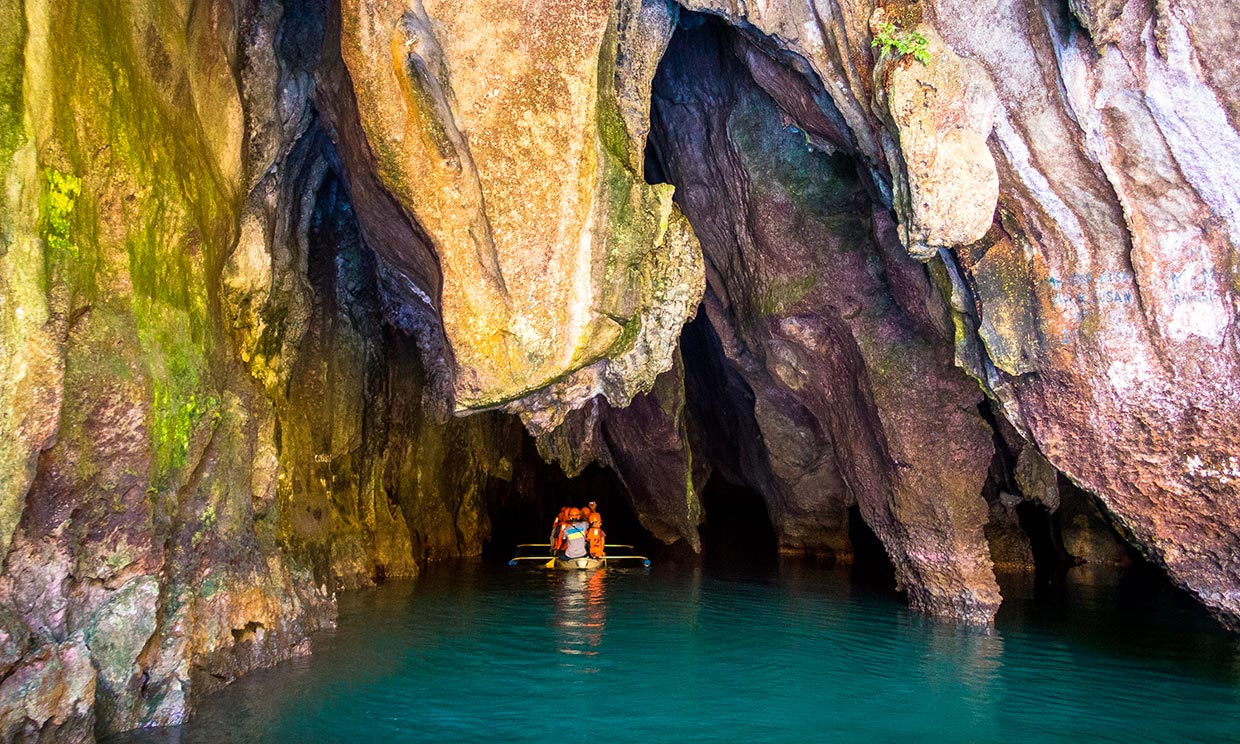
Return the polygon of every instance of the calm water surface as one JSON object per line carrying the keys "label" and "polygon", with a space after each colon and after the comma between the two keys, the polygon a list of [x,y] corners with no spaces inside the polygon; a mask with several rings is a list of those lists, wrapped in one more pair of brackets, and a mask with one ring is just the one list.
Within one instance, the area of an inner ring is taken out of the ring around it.
{"label": "calm water surface", "polygon": [[249,676],[206,701],[195,720],[184,727],[126,737],[126,741],[234,742],[289,741],[549,742],[591,736],[603,742],[966,741],[993,742],[1082,741],[1235,741],[1240,739],[1240,658],[1236,641],[1175,591],[1127,581],[1074,584],[1032,600],[1029,590],[1006,588],[1009,599],[992,630],[979,631],[935,623],[910,612],[893,596],[851,586],[843,572],[793,565],[765,575],[715,575],[698,568],[609,569],[592,573],[472,565],[433,568],[421,581],[341,595],[339,630],[316,638],[315,655]]}

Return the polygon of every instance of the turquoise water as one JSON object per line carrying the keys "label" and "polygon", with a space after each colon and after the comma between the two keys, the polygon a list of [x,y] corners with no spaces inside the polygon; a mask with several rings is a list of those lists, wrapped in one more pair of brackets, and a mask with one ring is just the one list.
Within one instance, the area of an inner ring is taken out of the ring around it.
{"label": "turquoise water", "polygon": [[188,726],[126,738],[131,741],[313,741],[548,742],[589,737],[602,742],[1037,741],[1234,741],[1240,738],[1240,657],[1235,640],[1171,588],[1133,582],[1074,583],[1033,600],[1028,589],[1006,589],[1009,600],[992,630],[967,629],[930,621],[908,611],[892,594],[853,587],[845,573],[789,563],[768,574],[718,576],[693,567],[561,572],[471,564],[433,568],[421,581],[341,595],[339,630],[317,638],[314,656],[251,675],[207,700]]}

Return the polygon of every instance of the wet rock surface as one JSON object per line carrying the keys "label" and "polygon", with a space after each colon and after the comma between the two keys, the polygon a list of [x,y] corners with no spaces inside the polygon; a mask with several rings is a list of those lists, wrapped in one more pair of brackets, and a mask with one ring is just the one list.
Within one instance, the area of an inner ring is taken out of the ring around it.
{"label": "wet rock surface", "polygon": [[[1013,3],[983,10],[966,1],[886,6],[885,16],[929,24],[953,53],[979,64],[996,87],[995,129],[988,142],[1000,183],[996,220],[985,238],[942,254],[957,320],[958,359],[981,381],[1011,423],[1060,470],[1094,494],[1145,555],[1229,622],[1237,618],[1235,479],[1237,387],[1222,382],[1236,378],[1235,221],[1234,170],[1236,91],[1230,65],[1220,57],[1234,25],[1192,22],[1205,17],[1194,2],[1158,6],[1074,4],[1077,27],[1065,8]],[[756,6],[694,1],[686,4],[767,34],[782,50],[796,53],[819,79],[849,128],[861,158],[900,181],[899,164],[881,154],[882,120],[867,113],[883,92],[874,88],[874,56],[863,51],[873,9],[776,2]]]}

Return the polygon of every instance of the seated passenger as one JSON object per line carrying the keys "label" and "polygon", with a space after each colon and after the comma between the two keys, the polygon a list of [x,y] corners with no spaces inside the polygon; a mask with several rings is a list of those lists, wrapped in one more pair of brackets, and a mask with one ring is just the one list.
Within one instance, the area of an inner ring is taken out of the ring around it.
{"label": "seated passenger", "polygon": [[605,534],[601,528],[601,517],[597,512],[593,512],[590,516],[589,521],[589,528],[587,531],[587,539],[589,554],[591,558],[601,558],[605,557]]}
{"label": "seated passenger", "polygon": [[562,535],[562,526],[567,521],[570,507],[564,506],[560,511],[554,521],[549,540],[549,546],[553,554],[559,551],[562,547],[560,543],[560,539]]}
{"label": "seated passenger", "polygon": [[587,553],[586,536],[589,526],[587,522],[581,520],[580,509],[571,509],[569,519],[563,529],[563,557],[571,559],[585,557]]}

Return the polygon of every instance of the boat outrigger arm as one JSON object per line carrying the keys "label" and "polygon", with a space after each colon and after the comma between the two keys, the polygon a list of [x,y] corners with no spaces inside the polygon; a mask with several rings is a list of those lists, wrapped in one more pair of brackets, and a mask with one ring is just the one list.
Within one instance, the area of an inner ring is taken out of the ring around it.
{"label": "boat outrigger arm", "polygon": [[[545,543],[541,543],[537,544],[519,544],[517,548],[535,547],[542,548],[550,548],[549,544]],[[633,549],[634,545],[620,544],[605,544],[604,548],[620,548]]]}
{"label": "boat outrigger arm", "polygon": [[[618,560],[638,560],[642,562],[642,565],[647,567],[651,565],[650,559],[644,556],[636,555],[607,555],[602,559],[605,563]],[[509,562],[509,566],[515,566],[521,561],[535,561],[547,563],[555,561],[559,557],[553,556],[520,556],[512,558]]]}

